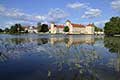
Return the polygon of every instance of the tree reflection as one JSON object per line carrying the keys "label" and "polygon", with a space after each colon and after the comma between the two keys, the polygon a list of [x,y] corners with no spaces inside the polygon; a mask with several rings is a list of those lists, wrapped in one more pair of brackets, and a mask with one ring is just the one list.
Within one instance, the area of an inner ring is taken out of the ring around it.
{"label": "tree reflection", "polygon": [[30,41],[29,40],[28,38],[18,38],[14,37],[16,38],[6,38],[1,40],[3,44],[4,43],[17,45],[22,44],[23,44]]}
{"label": "tree reflection", "polygon": [[48,38],[38,38],[37,41],[38,46],[39,45],[48,43]]}
{"label": "tree reflection", "polygon": [[120,37],[105,37],[104,40],[104,46],[109,49],[110,52],[115,53],[119,53],[120,55]]}
{"label": "tree reflection", "polygon": [[[64,37],[52,37],[48,38],[44,37],[34,37],[16,38],[2,39],[1,37],[0,54],[0,61],[4,61],[9,58],[18,61],[15,59],[19,59],[20,60],[25,58],[28,59],[37,61],[35,66],[38,64],[40,64],[40,73],[39,71],[40,76],[39,77],[44,80],[44,79],[47,80],[46,77],[50,80],[102,80],[118,80],[114,74],[113,73],[111,77],[111,70],[115,70],[112,68],[115,68],[119,73],[120,69],[120,65],[119,67],[120,62],[120,58],[119,56],[115,57],[111,56],[107,58],[103,55],[106,55],[106,53],[101,51],[101,47],[102,48],[106,50],[105,48],[100,46],[102,44],[103,46],[103,39],[100,39],[102,42],[98,44],[101,44],[96,46],[92,45],[97,43],[94,41],[100,40],[99,39],[98,37],[96,40],[94,40],[94,37],[90,36],[66,36]],[[119,48],[120,42],[119,44],[120,41],[118,37],[111,37],[113,38],[107,37],[106,36],[104,42],[106,47],[110,49],[113,48],[117,48],[112,51],[119,53],[120,47]],[[26,61],[26,65],[28,62],[29,61]],[[52,44],[47,44],[46,43],[50,43]],[[109,72],[108,69],[111,69]],[[42,44],[46,44],[45,46]],[[8,58],[6,57],[7,55],[8,57]],[[31,60],[30,63],[32,63]],[[109,53],[108,56],[110,55]],[[113,55],[115,54],[110,54]],[[45,72],[44,70],[45,68]]]}
{"label": "tree reflection", "polygon": [[114,67],[116,71],[118,71],[119,73],[120,69],[120,37],[105,37],[104,40],[104,46],[109,49],[109,52],[114,53],[118,54],[117,55],[117,58],[113,59],[110,59],[110,61],[109,65]]}
{"label": "tree reflection", "polygon": [[67,45],[69,41],[69,38],[64,38],[64,41]]}
{"label": "tree reflection", "polygon": [[34,42],[38,44],[39,45],[45,44],[48,43],[48,38],[36,38],[38,39],[30,38],[11,38],[3,40],[3,42],[7,42],[8,44],[12,44],[17,45],[27,43]]}

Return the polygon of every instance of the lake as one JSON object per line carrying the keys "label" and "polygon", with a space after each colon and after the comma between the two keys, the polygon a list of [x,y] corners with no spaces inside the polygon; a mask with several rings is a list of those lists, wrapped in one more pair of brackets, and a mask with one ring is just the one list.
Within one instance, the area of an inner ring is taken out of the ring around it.
{"label": "lake", "polygon": [[44,34],[46,35],[34,34],[28,34],[14,35],[0,34],[0,80],[120,80],[120,37],[106,37],[102,36],[84,35],[50,35]]}

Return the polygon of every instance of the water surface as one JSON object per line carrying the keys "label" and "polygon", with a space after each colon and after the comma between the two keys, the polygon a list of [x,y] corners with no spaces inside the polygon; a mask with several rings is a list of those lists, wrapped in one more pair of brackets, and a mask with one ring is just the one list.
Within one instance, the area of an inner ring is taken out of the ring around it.
{"label": "water surface", "polygon": [[44,35],[30,34],[14,35],[0,34],[0,80],[119,80],[120,78],[120,37],[106,37],[102,36],[82,35]]}

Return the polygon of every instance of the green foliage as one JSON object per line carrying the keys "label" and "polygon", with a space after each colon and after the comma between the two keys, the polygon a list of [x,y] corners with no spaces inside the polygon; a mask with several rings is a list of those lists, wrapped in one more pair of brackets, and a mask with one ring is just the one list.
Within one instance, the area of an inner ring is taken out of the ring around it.
{"label": "green foliage", "polygon": [[9,29],[9,33],[13,34],[16,33],[20,33],[25,30],[23,28],[21,25],[22,24],[16,24],[10,27],[12,28]]}
{"label": "green foliage", "polygon": [[5,28],[4,31],[5,33],[9,33],[9,29],[7,28]]}
{"label": "green foliage", "polygon": [[42,24],[41,26],[41,22],[40,24],[39,22],[37,26],[38,32],[48,32],[49,31],[48,26],[47,24]]}
{"label": "green foliage", "polygon": [[109,35],[120,34],[120,17],[112,17],[109,22],[105,23],[105,25],[104,30],[105,34]]}
{"label": "green foliage", "polygon": [[41,28],[41,32],[48,32],[49,31],[48,26],[47,24],[42,24]]}
{"label": "green foliage", "polygon": [[3,32],[2,28],[1,30],[0,28],[0,33]]}
{"label": "green foliage", "polygon": [[96,32],[100,31],[104,31],[102,29],[94,25],[95,29]]}
{"label": "green foliage", "polygon": [[119,37],[105,37],[104,39],[104,43],[105,47],[109,49],[110,52],[115,53],[119,53],[120,55],[120,41]]}
{"label": "green foliage", "polygon": [[69,27],[67,26],[64,27],[64,32],[69,32]]}

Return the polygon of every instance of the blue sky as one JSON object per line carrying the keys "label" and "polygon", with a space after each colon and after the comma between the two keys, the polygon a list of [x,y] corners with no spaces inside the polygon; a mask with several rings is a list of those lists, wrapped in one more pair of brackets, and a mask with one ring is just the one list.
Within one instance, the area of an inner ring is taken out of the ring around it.
{"label": "blue sky", "polygon": [[45,23],[56,22],[56,24],[64,24],[67,19],[71,20],[71,22],[75,23],[86,24],[91,23],[95,23],[97,26],[102,27],[103,27],[105,22],[106,22],[113,16],[120,16],[120,0],[84,0],[0,0],[0,28],[5,28],[10,26],[16,23],[20,23],[24,25],[35,25],[39,22]]}

